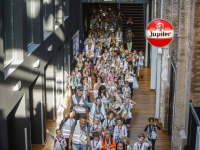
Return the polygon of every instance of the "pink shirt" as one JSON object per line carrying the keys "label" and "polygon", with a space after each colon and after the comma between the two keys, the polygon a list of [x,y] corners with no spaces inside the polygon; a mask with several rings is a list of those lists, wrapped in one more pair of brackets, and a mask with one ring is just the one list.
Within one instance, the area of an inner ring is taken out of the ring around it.
{"label": "pink shirt", "polygon": [[117,73],[111,74],[113,73],[109,73],[108,77],[107,78],[108,81],[113,81],[115,76],[116,77],[117,77]]}

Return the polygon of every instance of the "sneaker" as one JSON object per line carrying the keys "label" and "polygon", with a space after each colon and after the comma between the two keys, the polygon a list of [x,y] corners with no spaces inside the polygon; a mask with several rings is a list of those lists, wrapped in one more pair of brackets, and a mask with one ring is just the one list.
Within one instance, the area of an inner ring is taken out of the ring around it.
{"label": "sneaker", "polygon": [[143,78],[143,76],[141,74],[141,78]]}
{"label": "sneaker", "polygon": [[138,79],[139,81],[139,76]]}

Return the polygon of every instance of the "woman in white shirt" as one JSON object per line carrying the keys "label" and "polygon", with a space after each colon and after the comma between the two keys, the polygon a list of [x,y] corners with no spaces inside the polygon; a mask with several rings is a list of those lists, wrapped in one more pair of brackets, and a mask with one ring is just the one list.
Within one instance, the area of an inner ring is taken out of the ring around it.
{"label": "woman in white shirt", "polygon": [[141,51],[139,52],[138,63],[138,81],[139,79],[139,74],[141,69],[141,78],[143,78],[142,73],[143,75],[143,65],[144,59],[143,52]]}
{"label": "woman in white shirt", "polygon": [[63,135],[65,139],[67,144],[66,149],[66,150],[70,150],[68,149],[69,141],[69,136],[71,131],[71,127],[72,125],[75,121],[74,116],[75,118],[76,112],[74,109],[71,109],[69,115],[67,115],[67,117],[61,121],[60,126],[59,124],[59,128],[62,132],[62,136]]}
{"label": "woman in white shirt", "polygon": [[132,61],[129,61],[128,63],[128,67],[126,71],[125,80],[127,80],[129,82],[129,86],[131,90],[131,99],[133,95],[133,78],[135,75],[133,67]]}

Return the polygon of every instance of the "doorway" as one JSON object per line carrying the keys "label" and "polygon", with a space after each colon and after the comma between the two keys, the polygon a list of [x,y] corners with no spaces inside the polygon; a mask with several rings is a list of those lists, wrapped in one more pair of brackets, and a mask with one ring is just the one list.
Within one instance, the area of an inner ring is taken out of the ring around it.
{"label": "doorway", "polygon": [[174,110],[173,109],[175,94],[174,96],[175,92],[174,93],[175,89],[175,71],[173,67],[173,64],[171,64],[170,79],[170,85],[169,100],[169,104],[168,119],[168,134],[170,142],[171,144],[172,130],[172,123]]}
{"label": "doorway", "polygon": [[54,67],[52,59],[50,59],[50,60],[46,66],[45,67],[44,74],[45,72],[45,96],[46,102],[45,100],[46,112],[46,119],[49,120],[55,120],[56,118],[57,113],[56,112],[56,106],[55,89],[55,80]]}
{"label": "doorway", "polygon": [[63,57],[62,52],[63,46],[61,46],[57,52],[55,58],[56,56],[55,60],[56,59],[55,71],[56,87],[56,109],[58,109],[60,102],[63,101],[63,94],[64,96],[63,91]]}
{"label": "doorway", "polygon": [[27,123],[26,109],[25,102],[25,93],[20,99],[13,109],[12,109],[7,118],[8,139],[9,149],[14,150],[12,149],[26,150],[30,149],[30,138],[31,137],[27,136],[31,134],[28,134]]}
{"label": "doorway", "polygon": [[46,139],[46,133],[45,120],[44,101],[43,92],[44,88],[42,82],[43,84],[43,79],[42,75],[39,74],[35,80],[34,81],[29,88],[29,92],[30,108],[30,113],[31,131],[31,136],[32,144],[38,144],[43,145]]}

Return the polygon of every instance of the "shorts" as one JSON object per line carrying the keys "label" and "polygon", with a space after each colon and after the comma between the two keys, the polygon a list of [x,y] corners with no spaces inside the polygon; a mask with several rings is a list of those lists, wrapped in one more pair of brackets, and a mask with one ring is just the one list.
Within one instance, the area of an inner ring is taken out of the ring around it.
{"label": "shorts", "polygon": [[138,70],[143,70],[143,65],[138,65]]}
{"label": "shorts", "polygon": [[124,118],[123,124],[127,124],[130,125],[131,119],[130,117],[128,120],[127,118],[126,122]]}

